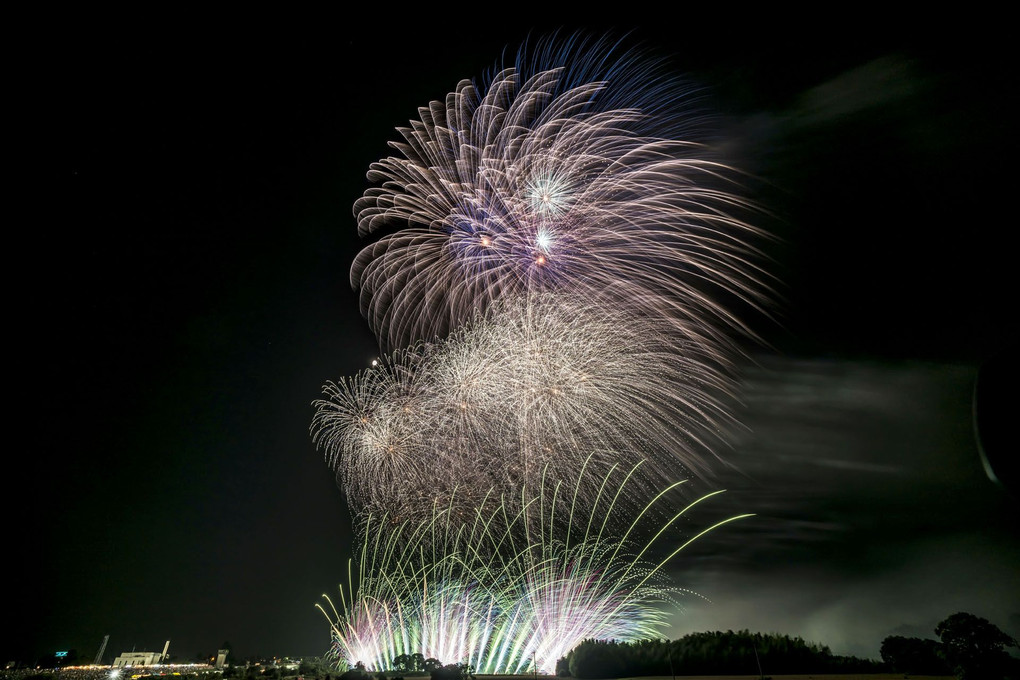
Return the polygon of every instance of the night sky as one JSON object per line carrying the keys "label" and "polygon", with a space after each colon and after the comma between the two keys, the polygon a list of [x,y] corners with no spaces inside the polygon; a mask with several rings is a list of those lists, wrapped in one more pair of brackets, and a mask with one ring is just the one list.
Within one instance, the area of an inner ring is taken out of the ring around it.
{"label": "night sky", "polygon": [[[307,429],[323,382],[358,372],[379,352],[347,279],[359,242],[351,207],[367,186],[364,173],[421,105],[482,74],[528,35],[574,24],[485,19],[467,13],[395,26],[385,18],[333,26],[313,16],[285,27],[265,18],[258,31],[147,19],[128,34],[101,27],[100,18],[24,27],[8,62],[7,106],[18,118],[8,129],[15,200],[24,209],[7,213],[8,360],[14,372],[2,511],[6,587],[0,663],[72,648],[90,658],[108,633],[107,663],[121,651],[163,649],[185,662],[230,642],[238,655],[320,655],[329,645],[328,627],[314,605],[337,588],[350,553],[350,517],[331,473]],[[791,23],[725,28],[719,17],[686,21],[635,20],[631,38],[666,56],[696,87],[731,163],[749,172],[744,193],[767,210],[758,223],[778,237],[767,248],[778,294],[774,319],[750,318],[764,339],[740,365],[739,421],[715,478],[696,482],[702,490],[728,489],[711,507],[691,518],[692,528],[726,513],[755,513],[697,543],[671,566],[679,582],[704,597],[687,597],[670,634],[739,627],[799,635],[843,653],[874,657],[887,634],[930,636],[936,623],[955,611],[970,611],[1020,636],[1020,491],[989,479],[979,454],[973,411],[975,378],[988,360],[1016,357],[1015,190],[1017,147],[1014,61],[992,25],[873,26],[863,21],[805,31]],[[1007,434],[988,449],[1002,466],[1018,447]],[[998,391],[989,400],[994,413],[1007,399]]]}

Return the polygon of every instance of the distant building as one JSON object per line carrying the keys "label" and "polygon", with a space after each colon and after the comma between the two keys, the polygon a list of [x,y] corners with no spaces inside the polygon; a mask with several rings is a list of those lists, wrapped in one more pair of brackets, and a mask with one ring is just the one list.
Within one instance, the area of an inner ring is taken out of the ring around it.
{"label": "distant building", "polygon": [[115,658],[113,662],[113,667],[138,666],[144,666],[157,665],[162,657],[162,653],[158,652],[125,652]]}
{"label": "distant building", "polygon": [[230,650],[222,649],[217,651],[217,657],[215,663],[215,668],[223,668],[226,662],[226,658]]}

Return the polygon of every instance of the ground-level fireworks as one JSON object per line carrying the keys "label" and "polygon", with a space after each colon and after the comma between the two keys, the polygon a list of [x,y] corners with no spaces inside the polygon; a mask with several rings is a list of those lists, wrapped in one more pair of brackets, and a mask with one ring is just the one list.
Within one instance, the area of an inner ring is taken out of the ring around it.
{"label": "ground-level fireworks", "polygon": [[560,492],[575,506],[576,497],[559,488],[549,488],[548,494],[530,499],[516,512],[494,497],[479,507],[468,521],[453,516],[458,505],[434,506],[432,518],[423,522],[394,521],[390,516],[370,517],[363,527],[359,555],[349,568],[348,582],[341,586],[340,608],[327,596],[328,605],[320,608],[330,621],[336,658],[375,670],[388,669],[399,655],[419,653],[446,663],[467,663],[482,673],[554,672],[556,662],[584,639],[634,640],[659,636],[666,621],[665,605],[676,600],[685,591],[664,579],[663,566],[690,542],[718,526],[747,515],[735,516],[679,541],[675,523],[689,507],[650,529],[642,521],[677,485],[664,489],[620,534],[609,529],[628,476],[593,513],[585,506],[579,529],[560,534],[553,519],[557,506],[547,501]]}

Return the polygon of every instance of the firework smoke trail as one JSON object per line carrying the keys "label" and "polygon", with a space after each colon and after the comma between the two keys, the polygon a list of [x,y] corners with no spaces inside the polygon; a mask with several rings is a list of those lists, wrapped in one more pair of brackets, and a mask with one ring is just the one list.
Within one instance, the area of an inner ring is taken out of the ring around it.
{"label": "firework smoke trail", "polygon": [[325,451],[352,506],[362,512],[425,519],[432,504],[454,496],[468,510],[488,488],[507,499],[530,497],[548,483],[590,481],[579,493],[579,502],[590,505],[598,492],[598,481],[611,467],[645,461],[634,481],[635,498],[645,498],[664,484],[689,474],[708,474],[706,456],[727,417],[720,401],[728,386],[723,374],[699,358],[700,345],[676,333],[675,325],[560,294],[541,294],[499,303],[487,314],[456,330],[443,341],[403,351],[348,380],[326,384],[312,424],[312,439]]}
{"label": "firework smoke trail", "polygon": [[[652,556],[657,542],[696,501],[639,541],[637,525],[676,485],[655,496],[618,539],[608,527],[626,483],[634,474],[615,470],[599,486],[616,489],[599,502],[601,521],[585,508],[584,530],[558,539],[552,530],[554,509],[541,497],[533,498],[515,513],[493,496],[475,511],[471,523],[451,522],[450,508],[435,506],[432,518],[420,523],[396,522],[387,517],[368,518],[356,574],[352,564],[346,589],[341,587],[341,606],[319,607],[329,620],[334,641],[333,654],[350,665],[360,661],[373,670],[389,669],[395,656],[418,652],[446,663],[468,663],[481,673],[520,673],[529,669],[534,660],[542,672],[554,673],[557,660],[586,638],[629,640],[657,637],[666,621],[661,604],[674,601],[684,590],[667,584],[660,571],[684,546],[656,560]],[[741,514],[706,529],[683,545],[724,524],[747,516]],[[537,513],[545,530],[531,532]],[[547,493],[561,492],[559,484]]]}
{"label": "firework smoke trail", "polygon": [[[362,237],[396,228],[362,250],[351,269],[351,284],[361,291],[361,308],[384,347],[397,348],[443,336],[497,300],[542,290],[613,300],[616,305],[679,321],[686,335],[719,352],[732,344],[721,329],[747,329],[714,298],[723,293],[757,305],[763,295],[753,242],[761,233],[732,214],[748,207],[725,187],[734,170],[714,161],[704,145],[656,135],[677,131],[677,112],[668,109],[685,95],[637,57],[625,55],[612,64],[598,51],[575,55],[569,66],[538,67],[524,61],[498,72],[483,90],[465,80],[444,100],[419,109],[421,120],[398,130],[404,141],[390,143],[399,153],[371,165],[367,177],[381,186],[368,189],[354,207]],[[565,56],[544,45],[535,61],[566,62]]]}

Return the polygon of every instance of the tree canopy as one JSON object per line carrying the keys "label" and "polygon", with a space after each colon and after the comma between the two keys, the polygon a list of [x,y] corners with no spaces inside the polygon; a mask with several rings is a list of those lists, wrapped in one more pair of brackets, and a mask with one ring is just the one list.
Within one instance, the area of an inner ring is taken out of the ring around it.
{"label": "tree canopy", "polygon": [[957,612],[936,625],[935,632],[940,639],[942,652],[947,663],[961,680],[996,680],[1000,678],[1020,676],[1020,663],[1008,655],[1005,647],[1018,647],[1017,641],[986,619],[964,612]]}

